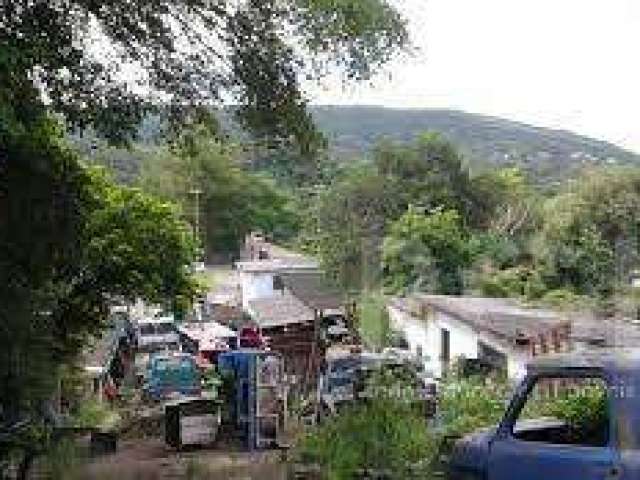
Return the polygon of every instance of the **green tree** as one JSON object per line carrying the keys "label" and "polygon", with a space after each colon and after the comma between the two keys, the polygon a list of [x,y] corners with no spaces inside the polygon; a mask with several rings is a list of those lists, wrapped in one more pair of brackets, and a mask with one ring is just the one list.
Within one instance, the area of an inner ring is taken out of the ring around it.
{"label": "green tree", "polygon": [[473,225],[498,236],[509,238],[516,238],[520,235],[528,233],[539,225],[539,198],[522,171],[518,168],[512,167],[483,172],[471,178],[471,187],[473,199]]}
{"label": "green tree", "polygon": [[375,286],[381,280],[380,263],[380,248],[385,232],[387,222],[400,214],[399,201],[394,184],[390,183],[370,165],[356,165],[349,169],[332,185],[316,193],[305,216],[303,230],[300,240],[304,249],[318,256],[321,260],[326,271],[344,287],[358,289]]}
{"label": "green tree", "polygon": [[[239,2],[202,0],[110,2],[104,3],[81,0],[51,0],[28,2],[7,2],[0,11],[0,61],[3,71],[1,84],[14,91],[14,102],[26,101],[43,108],[41,98],[46,97],[52,110],[63,114],[68,122],[81,127],[92,125],[100,132],[114,139],[125,140],[150,107],[168,108],[172,119],[181,121],[198,107],[224,104],[224,99],[234,98],[240,120],[261,139],[289,141],[292,136],[303,149],[312,144],[317,135],[305,107],[306,102],[300,87],[300,78],[319,78],[331,70],[344,71],[346,79],[365,79],[407,45],[408,37],[405,21],[385,0],[352,0],[341,2],[318,0],[244,0]],[[32,86],[37,86],[45,96],[31,96]]]}
{"label": "green tree", "polygon": [[411,204],[418,205],[428,210],[441,206],[454,209],[461,213],[466,222],[469,218],[472,198],[468,171],[464,165],[463,157],[452,143],[436,132],[426,132],[416,138],[413,142],[405,144],[397,144],[383,139],[373,150],[374,163],[380,175],[395,186],[394,190],[403,211]]}
{"label": "green tree", "polygon": [[435,209],[426,214],[421,210],[410,206],[406,213],[391,225],[389,233],[385,238],[383,246],[383,257],[386,285],[394,291],[418,290],[444,294],[461,294],[463,287],[463,270],[469,262],[468,235],[462,226],[460,215],[454,210]]}
{"label": "green tree", "polygon": [[626,281],[626,275],[638,266],[640,259],[640,214],[640,170],[633,168],[606,168],[587,171],[571,182],[557,195],[547,200],[543,207],[543,223],[539,234],[534,237],[532,249],[550,287],[555,288],[568,287],[578,294],[609,296]]}
{"label": "green tree", "polygon": [[[139,183],[145,190],[178,203],[193,225],[198,214],[204,248],[209,256],[227,253],[236,253],[244,236],[251,230],[258,229],[276,240],[286,241],[296,233],[298,220],[292,197],[265,175],[247,172],[242,168],[243,152],[240,148],[229,143],[224,144],[211,135],[210,131],[200,125],[185,131],[171,147],[160,147],[148,151],[143,161]],[[196,200],[194,190],[200,191],[196,213]]]}
{"label": "green tree", "polygon": [[381,260],[383,239],[389,230],[389,225],[403,214],[411,203],[430,210],[442,206],[462,212],[461,219],[465,225],[469,220],[467,215],[472,199],[468,174],[463,165],[463,160],[452,144],[437,134],[428,133],[407,144],[396,144],[382,140],[373,152],[373,162],[357,162],[342,171],[334,182],[315,196],[308,213],[301,240],[308,249],[318,255],[328,272],[346,286],[358,289],[376,287],[382,280]]}
{"label": "green tree", "polygon": [[90,337],[104,328],[109,303],[114,298],[141,297],[148,300],[190,301],[196,287],[188,271],[195,249],[195,242],[173,208],[137,190],[117,186],[101,173],[87,169],[67,144],[59,124],[45,115],[35,116],[26,123],[13,113],[11,104],[0,102],[0,191],[3,199],[0,203],[0,296],[3,300],[0,310],[0,415],[3,422],[28,417],[35,422],[32,436],[24,440],[24,446],[31,451],[42,446],[46,406],[58,381],[61,366],[75,358]]}

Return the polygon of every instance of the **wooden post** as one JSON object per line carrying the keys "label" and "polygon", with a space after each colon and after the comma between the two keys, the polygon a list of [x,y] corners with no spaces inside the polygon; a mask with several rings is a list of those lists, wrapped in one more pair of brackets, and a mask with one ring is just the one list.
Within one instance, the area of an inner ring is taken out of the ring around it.
{"label": "wooden post", "polygon": [[311,361],[312,375],[312,380],[315,380],[316,398],[314,409],[314,421],[319,417],[321,398],[321,393],[318,387],[318,375],[319,371],[317,359],[318,351],[319,329],[319,310],[314,308],[314,331],[313,336]]}

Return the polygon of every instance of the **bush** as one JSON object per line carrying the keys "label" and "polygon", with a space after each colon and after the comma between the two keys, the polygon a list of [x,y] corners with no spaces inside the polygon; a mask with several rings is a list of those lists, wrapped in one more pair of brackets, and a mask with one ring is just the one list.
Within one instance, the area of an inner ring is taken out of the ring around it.
{"label": "bush", "polygon": [[[449,377],[440,385],[438,414],[434,425],[429,426],[414,403],[402,401],[400,397],[391,395],[377,395],[370,402],[355,404],[306,433],[299,443],[296,453],[299,461],[319,466],[325,478],[332,480],[352,479],[355,473],[364,469],[387,473],[387,478],[429,478],[438,474],[441,455],[447,455],[451,437],[459,437],[485,427],[495,427],[502,419],[513,389],[505,377],[461,377],[454,368]],[[530,397],[521,418],[535,418],[550,416],[567,422],[571,436],[576,442],[597,445],[603,440],[597,435],[606,430],[601,427],[608,421],[606,405],[606,390],[596,385],[588,385],[555,397]],[[376,391],[389,392],[404,384],[383,379]]]}
{"label": "bush", "polygon": [[498,271],[493,270],[488,272],[479,274],[477,281],[479,289],[483,295],[498,298],[506,298],[517,297],[531,299],[539,298],[547,289],[537,270],[527,267],[520,266]]}
{"label": "bush", "polygon": [[75,426],[83,428],[112,427],[116,425],[120,419],[119,415],[109,407],[107,403],[102,403],[92,399],[82,403],[72,417],[72,421]]}
{"label": "bush", "polygon": [[[359,472],[366,470],[372,472],[386,473],[387,478],[411,478],[433,458],[437,447],[436,439],[426,427],[425,417],[414,402],[404,400],[398,396],[379,394],[384,391],[391,393],[401,386],[398,382],[389,383],[385,381],[378,385],[378,395],[366,401],[348,406],[337,415],[328,419],[318,426],[306,433],[299,444],[296,453],[299,461],[308,464],[314,464],[320,467],[325,478],[332,480],[351,479]],[[422,472],[420,479],[428,472]]]}
{"label": "bush", "polygon": [[439,412],[438,417],[443,435],[460,436],[483,427],[495,425],[500,421],[504,413],[506,401],[510,398],[511,389],[507,382],[497,379],[483,379],[479,377],[471,377],[466,379],[454,377],[442,383],[439,395]]}

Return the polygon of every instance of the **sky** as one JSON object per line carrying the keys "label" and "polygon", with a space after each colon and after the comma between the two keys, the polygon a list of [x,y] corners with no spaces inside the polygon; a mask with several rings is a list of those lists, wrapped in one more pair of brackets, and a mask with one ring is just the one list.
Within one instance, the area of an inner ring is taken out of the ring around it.
{"label": "sky", "polygon": [[395,108],[448,108],[498,116],[539,126],[563,129],[609,141],[640,153],[640,4],[638,0],[391,0],[408,18],[414,45],[419,50],[414,56],[394,62],[369,85],[343,87],[335,80],[312,89],[312,104],[380,105]]}

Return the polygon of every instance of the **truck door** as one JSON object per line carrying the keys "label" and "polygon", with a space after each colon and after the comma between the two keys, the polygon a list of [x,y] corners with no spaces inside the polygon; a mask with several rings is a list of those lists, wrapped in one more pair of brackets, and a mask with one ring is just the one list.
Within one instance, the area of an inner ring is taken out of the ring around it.
{"label": "truck door", "polygon": [[580,378],[538,377],[533,379],[518,404],[512,407],[500,427],[498,434],[491,444],[488,465],[488,479],[493,480],[619,480],[623,478],[617,451],[613,448],[610,435],[609,402],[606,384],[601,378]]}

